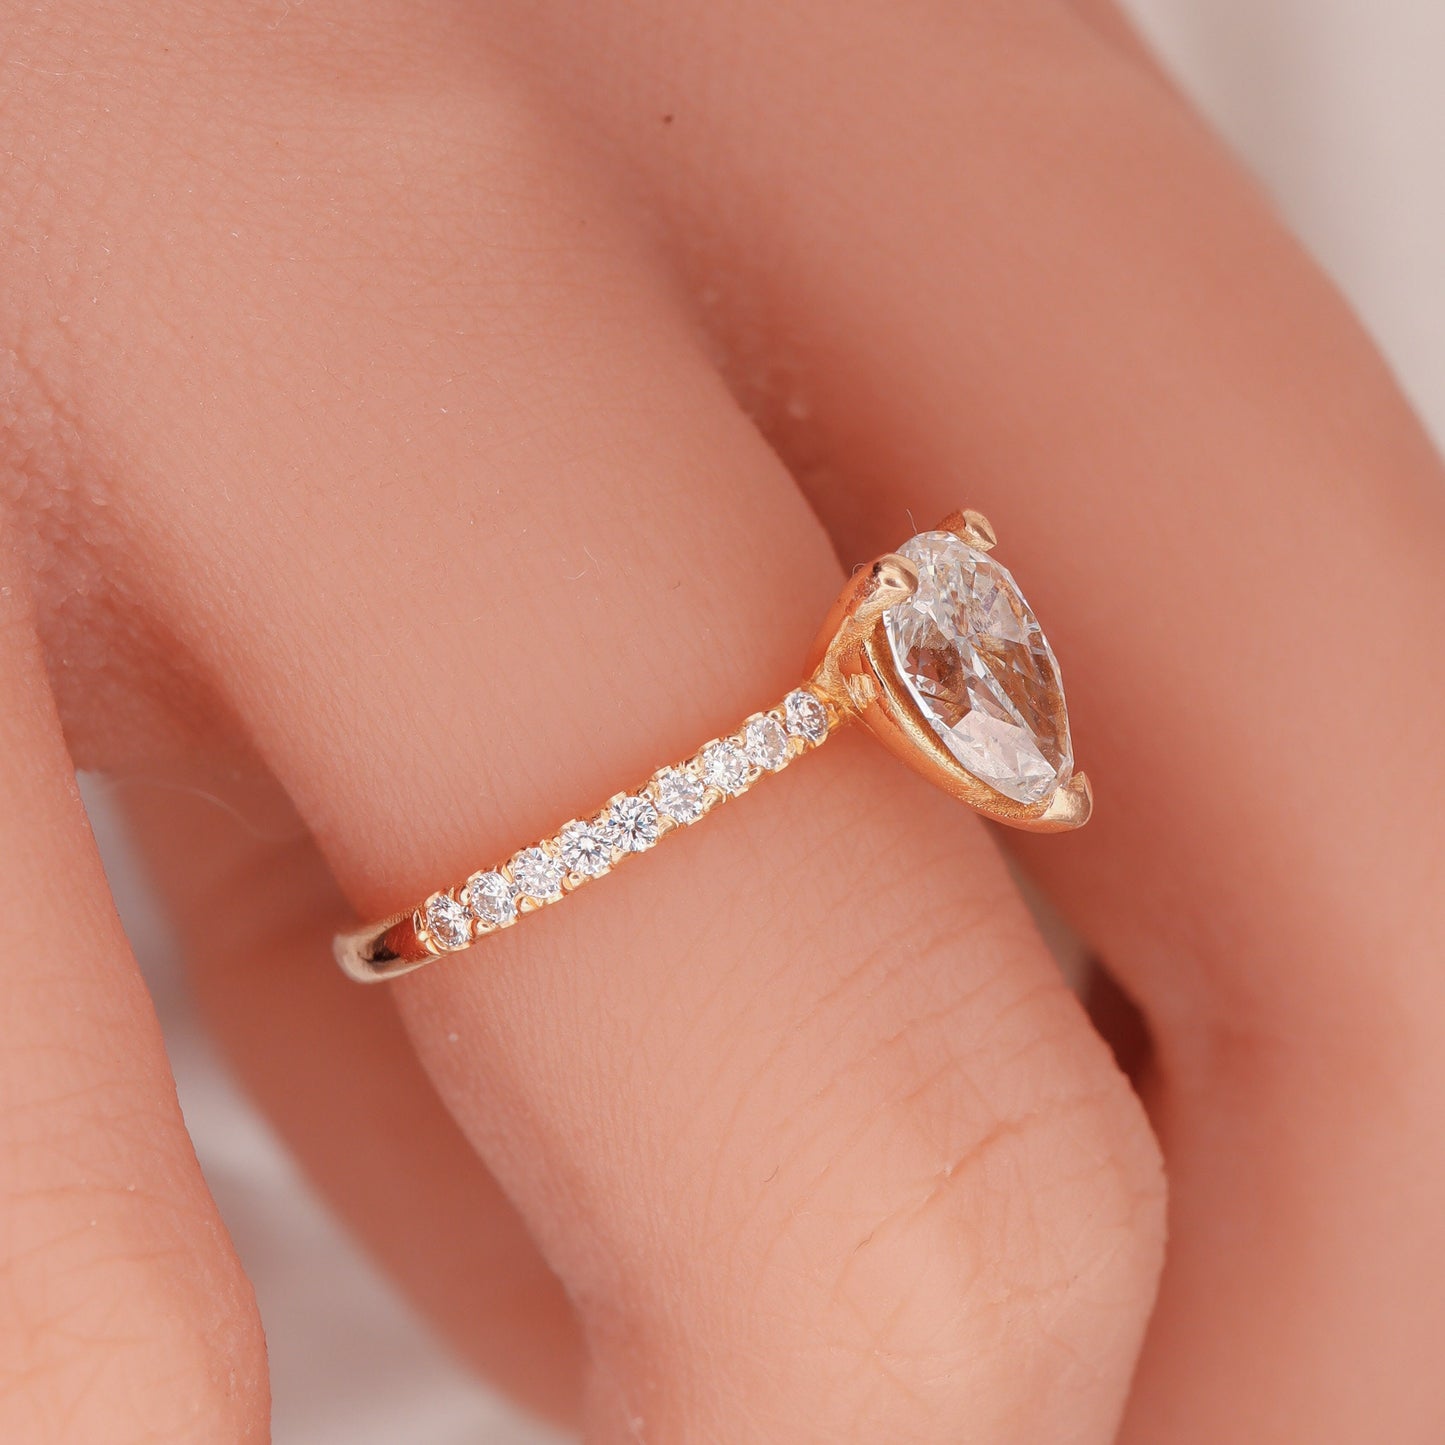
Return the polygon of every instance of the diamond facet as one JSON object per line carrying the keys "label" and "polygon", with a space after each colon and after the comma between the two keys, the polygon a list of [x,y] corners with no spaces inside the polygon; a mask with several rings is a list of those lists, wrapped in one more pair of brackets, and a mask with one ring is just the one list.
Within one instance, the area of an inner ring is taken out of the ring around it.
{"label": "diamond facet", "polygon": [[804,689],[798,689],[788,695],[785,701],[785,711],[788,731],[810,743],[821,742],[828,732],[827,712],[822,703],[811,693]]}
{"label": "diamond facet", "polygon": [[948,750],[965,769],[1011,799],[1028,804],[1040,802],[1070,779],[1072,752],[1058,665],[1039,625],[1006,568],[947,531],[916,535],[899,549],[920,571],[917,592],[885,613],[885,629],[900,678]]}
{"label": "diamond facet", "polygon": [[776,771],[785,765],[789,758],[788,737],[782,725],[774,717],[763,715],[751,720],[744,729],[743,742],[744,751],[749,761],[756,767],[770,771]]}
{"label": "diamond facet", "polygon": [[670,768],[659,773],[653,781],[659,811],[680,824],[690,824],[703,815],[704,789],[702,783],[692,775],[680,769]]}
{"label": "diamond facet", "polygon": [[746,787],[750,771],[748,759],[736,745],[727,741],[719,741],[708,745],[702,752],[701,759],[703,778],[707,784],[729,794],[738,793]]}
{"label": "diamond facet", "polygon": [[466,947],[471,941],[471,923],[467,909],[449,894],[439,893],[428,898],[424,910],[425,923],[429,933],[443,949],[457,949]]}
{"label": "diamond facet", "polygon": [[518,891],[540,902],[550,901],[560,896],[565,871],[561,862],[539,847],[532,847],[519,852],[511,861],[511,869]]}
{"label": "diamond facet", "polygon": [[616,800],[610,809],[608,817],[616,846],[626,852],[641,852],[653,846],[658,837],[658,812],[652,801],[646,795],[633,795]]}
{"label": "diamond facet", "polygon": [[513,887],[501,873],[491,871],[472,875],[464,889],[467,902],[474,916],[482,923],[498,927],[509,922],[516,916],[516,900]]}
{"label": "diamond facet", "polygon": [[611,863],[611,842],[610,829],[605,818],[589,822],[570,822],[563,827],[559,836],[561,860],[568,871],[587,877],[597,877],[606,872]]}

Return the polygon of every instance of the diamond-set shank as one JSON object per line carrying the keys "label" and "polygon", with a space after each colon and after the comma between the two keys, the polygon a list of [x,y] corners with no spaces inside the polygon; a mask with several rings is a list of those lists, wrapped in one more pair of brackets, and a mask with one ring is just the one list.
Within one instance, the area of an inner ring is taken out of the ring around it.
{"label": "diamond-set shank", "polygon": [[988,820],[1024,831],[1053,834],[1082,827],[1091,817],[1094,796],[1087,776],[1076,769],[1058,661],[1010,572],[990,556],[998,540],[986,516],[964,509],[851,574],[813,646],[808,681],[773,709],[750,716],[733,734],[711,740],[685,761],[662,768],[634,792],[617,794],[591,817],[571,819],[551,836],[376,926],[336,938],[336,956],[346,974],[365,983],[395,977],[446,953],[456,952],[569,894],[710,812],[821,743],[843,722],[853,719],[913,770]]}
{"label": "diamond-set shank", "polygon": [[446,953],[458,952],[571,894],[585,884],[609,873],[632,855],[650,850],[666,837],[697,822],[725,802],[750,790],[763,777],[782,770],[798,757],[822,744],[846,717],[821,691],[810,686],[796,689],[774,708],[749,716],[734,733],[710,740],[688,759],[659,768],[640,788],[612,796],[594,815],[569,820],[551,836],[516,851],[506,861],[474,873],[455,887],[430,895],[422,904],[373,928],[337,937],[336,959],[351,978],[369,982],[395,977]]}

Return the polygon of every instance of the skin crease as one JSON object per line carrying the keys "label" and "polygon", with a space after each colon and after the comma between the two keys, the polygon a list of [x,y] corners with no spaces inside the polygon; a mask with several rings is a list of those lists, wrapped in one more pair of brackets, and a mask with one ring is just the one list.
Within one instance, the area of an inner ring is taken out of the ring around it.
{"label": "skin crease", "polygon": [[[1041,5],[561,6],[55,7],[5,16],[3,147],[6,555],[3,894],[11,919],[65,890],[91,904],[39,976],[4,980],[4,1159],[25,1203],[6,1214],[2,1358],[23,1360],[0,1394],[3,1438],[264,1438],[264,1351],[252,1306],[181,1133],[163,1055],[81,825],[29,632],[31,605],[73,754],[112,773],[174,910],[216,1031],[319,1185],[465,1355],[527,1401],[610,1441],[1110,1441],[1265,1441],[1433,1441],[1445,1416],[1433,1359],[1441,1325],[1440,800],[1324,786],[1359,731],[1341,658],[1371,658],[1370,714],[1400,757],[1428,755],[1445,627],[1440,470],[1375,359],[1325,286],[1111,22]],[[1080,753],[1103,803],[1087,831],[1019,852],[1144,1009],[1155,1039],[1151,1124],[1054,972],[981,826],[851,736],[635,867],[463,959],[366,995],[333,977],[324,938],[348,910],[381,914],[533,837],[782,694],[849,563],[962,502],[984,507],[1063,659]],[[1156,1133],[1171,1183],[1168,1260],[1146,1344],[1164,1232]],[[138,1176],[172,1209],[137,1210],[123,1185]],[[65,1150],[26,1148],[39,1117]]]}

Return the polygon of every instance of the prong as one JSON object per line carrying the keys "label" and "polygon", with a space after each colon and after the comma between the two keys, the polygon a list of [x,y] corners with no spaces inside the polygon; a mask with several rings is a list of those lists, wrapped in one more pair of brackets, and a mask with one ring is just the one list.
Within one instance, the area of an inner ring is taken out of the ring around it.
{"label": "prong", "polygon": [[918,585],[918,573],[916,565],[908,559],[896,554],[886,554],[871,564],[868,575],[856,593],[850,611],[850,618],[860,625],[870,626],[889,609],[913,595]]}
{"label": "prong", "polygon": [[1036,831],[1055,832],[1072,830],[1083,826],[1091,816],[1093,804],[1091,785],[1086,775],[1081,772],[1073,775],[1068,784],[1054,793],[1045,811],[1034,823]]}
{"label": "prong", "polygon": [[973,509],[952,512],[941,522],[939,530],[949,531],[977,550],[986,552],[991,550],[997,545],[997,538],[992,525],[984,514]]}
{"label": "prong", "polygon": [[856,713],[869,705],[871,684],[861,683],[861,678],[876,670],[868,655],[869,641],[884,613],[916,593],[919,581],[917,565],[899,554],[887,554],[853,573],[826,619],[811,653],[811,685],[843,711]]}

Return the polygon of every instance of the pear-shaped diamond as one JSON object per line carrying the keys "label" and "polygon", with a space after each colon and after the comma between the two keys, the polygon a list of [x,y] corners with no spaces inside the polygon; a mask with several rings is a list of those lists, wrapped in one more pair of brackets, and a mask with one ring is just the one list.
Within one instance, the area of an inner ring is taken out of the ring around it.
{"label": "pear-shaped diamond", "polygon": [[1039,625],[1007,569],[950,532],[938,531],[917,534],[898,550],[919,568],[917,593],[885,614],[885,629],[900,678],[949,751],[965,769],[1011,799],[1028,804],[1040,802],[1070,779],[1073,759],[1058,665]]}

